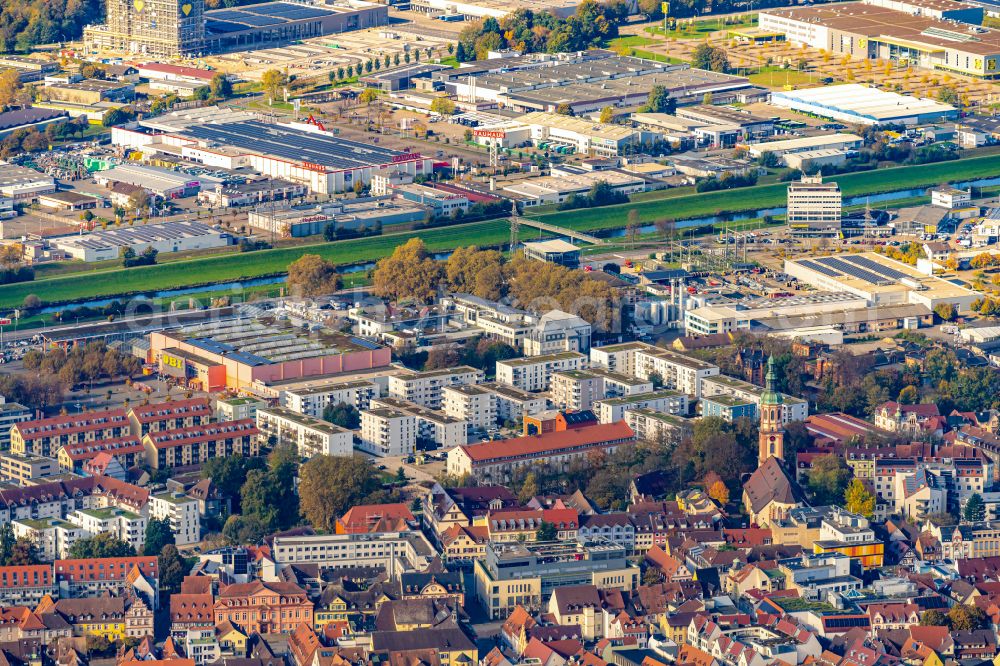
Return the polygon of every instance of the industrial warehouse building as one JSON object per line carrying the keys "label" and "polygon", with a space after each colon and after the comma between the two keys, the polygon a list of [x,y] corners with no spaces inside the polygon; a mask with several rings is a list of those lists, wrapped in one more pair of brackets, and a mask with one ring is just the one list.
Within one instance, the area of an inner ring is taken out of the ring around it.
{"label": "industrial warehouse building", "polygon": [[[911,64],[930,69],[950,70],[969,75],[992,78],[1000,75],[1000,32],[977,25],[960,23],[954,19],[944,20],[928,16],[924,11],[923,3],[903,2],[890,3],[904,9],[903,11],[866,2],[783,9],[768,9],[760,12],[760,30],[784,34],[787,40],[797,45],[803,44],[838,55],[847,55],[856,59],[880,59],[901,64]],[[961,9],[962,3],[937,2]]]}
{"label": "industrial warehouse building", "polygon": [[960,113],[955,107],[930,99],[913,97],[858,84],[841,85],[789,91],[775,91],[771,97],[771,104],[783,108],[860,125],[904,124],[909,125],[957,119]]}
{"label": "industrial warehouse building", "polygon": [[264,123],[253,114],[215,107],[207,107],[173,113],[112,129],[113,144],[141,150],[145,153],[172,155],[208,166],[226,169],[247,167],[266,175],[304,184],[314,193],[333,194],[350,190],[358,180],[367,185],[375,174],[398,173],[413,176],[432,173],[433,161],[417,153],[403,153],[375,145],[345,140],[315,126],[303,123]]}
{"label": "industrial warehouse building", "polygon": [[890,306],[906,304],[919,304],[931,311],[939,304],[953,304],[960,313],[969,311],[971,303],[981,296],[977,292],[953,281],[919,272],[916,268],[872,252],[853,255],[831,256],[804,259],[789,259],[785,261],[784,272],[818,289],[826,291],[848,292],[867,299],[873,306]]}
{"label": "industrial warehouse building", "polygon": [[628,56],[619,56],[609,51],[596,49],[579,54],[538,54],[510,59],[504,58],[431,74],[431,80],[459,99],[492,104],[524,113],[536,111],[554,112],[565,104],[576,116],[599,111],[607,106],[622,107],[644,103],[652,86],[663,86],[680,102],[699,101],[710,92],[717,103],[732,99],[734,92],[752,87],[746,78]]}
{"label": "industrial warehouse building", "polygon": [[388,366],[391,359],[390,349],[367,341],[327,330],[307,331],[286,321],[247,318],[243,319],[211,322],[179,329],[152,332],[149,336],[151,358],[159,365],[160,371],[206,391],[232,390],[241,391],[263,386],[267,382],[292,380]]}
{"label": "industrial warehouse building", "polygon": [[117,259],[125,249],[131,249],[138,254],[150,247],[162,253],[224,247],[230,243],[230,236],[201,222],[186,220],[117,228],[52,239],[51,244],[74,258],[88,262]]}

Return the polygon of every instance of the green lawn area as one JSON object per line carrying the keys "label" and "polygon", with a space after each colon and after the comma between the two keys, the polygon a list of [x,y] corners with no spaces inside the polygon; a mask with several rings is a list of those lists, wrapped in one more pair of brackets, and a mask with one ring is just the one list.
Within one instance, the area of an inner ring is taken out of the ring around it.
{"label": "green lawn area", "polygon": [[[671,197],[671,190],[662,191],[663,198],[597,208],[556,212],[537,215],[527,214],[545,222],[582,231],[624,227],[629,210],[637,210],[643,223],[665,218],[680,220],[707,216],[723,212],[732,212],[785,205],[787,184],[777,183],[702,194],[698,193]],[[878,169],[874,171],[840,175],[834,178],[840,185],[845,196],[872,194],[910,188],[927,187],[942,183],[1000,176],[1000,161],[993,156],[983,156],[954,161],[932,164]]]}
{"label": "green lawn area", "polygon": [[748,78],[753,84],[760,86],[771,87],[789,85],[796,86],[819,82],[824,77],[814,72],[804,72],[793,69],[786,69],[779,67],[763,67],[758,73],[749,75]]}
{"label": "green lawn area", "polygon": [[445,58],[440,58],[440,64],[448,66],[455,68],[459,67],[460,64],[455,56],[452,55]]}
{"label": "green lawn area", "polygon": [[19,307],[27,294],[36,294],[43,302],[52,303],[76,301],[84,299],[138,293],[196,285],[217,283],[284,273],[290,263],[306,253],[318,254],[339,266],[375,260],[390,254],[395,247],[418,235],[432,251],[441,251],[464,245],[501,246],[509,237],[509,226],[503,219],[449,227],[392,234],[374,237],[195,259],[127,269],[118,268],[97,273],[67,275],[29,282],[0,286],[0,308]]}
{"label": "green lawn area", "polygon": [[698,39],[706,37],[711,33],[722,30],[732,30],[755,27],[757,24],[755,16],[741,19],[737,22],[727,23],[721,18],[705,19],[688,24],[686,19],[680,19],[676,28],[665,31],[662,26],[656,27],[646,27],[646,31],[651,34],[664,35],[668,38],[687,39]]}

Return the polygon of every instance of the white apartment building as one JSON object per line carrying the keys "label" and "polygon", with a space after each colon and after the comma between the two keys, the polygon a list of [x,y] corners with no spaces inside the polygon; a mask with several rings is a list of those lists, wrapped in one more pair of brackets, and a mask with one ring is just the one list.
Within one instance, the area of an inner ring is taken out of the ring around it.
{"label": "white apartment building", "polygon": [[358,448],[370,454],[382,457],[393,456],[408,456],[414,454],[418,432],[416,417],[398,410],[385,408],[371,408],[361,411],[361,434]]}
{"label": "white apartment building", "polygon": [[445,414],[454,419],[466,422],[471,429],[486,430],[494,428],[497,424],[497,397],[495,393],[487,389],[482,385],[457,385],[442,388],[442,407]]}
{"label": "white apartment building", "polygon": [[215,416],[217,421],[221,422],[226,421],[232,421],[248,419],[255,419],[257,409],[267,407],[267,402],[258,398],[254,398],[242,396],[226,399],[220,398],[216,404]]}
{"label": "white apartment building", "polygon": [[416,421],[417,439],[436,444],[442,448],[450,448],[467,443],[468,425],[466,421],[454,418],[441,411],[433,410],[411,402],[391,397],[372,399],[371,409],[390,409],[412,416]]}
{"label": "white apartment building", "polygon": [[657,376],[663,387],[673,389],[697,398],[701,397],[701,381],[705,378],[718,375],[720,370],[716,365],[673,351],[651,346],[646,349],[635,351],[635,376],[652,381]]}
{"label": "white apartment building", "polygon": [[653,392],[600,400],[594,403],[594,411],[601,423],[610,423],[624,419],[627,411],[635,409],[647,409],[662,413],[677,415],[687,415],[689,408],[688,395],[669,389],[662,389]]}
{"label": "white apartment building", "polygon": [[[735,398],[752,402],[759,408],[761,395],[765,390],[764,388],[746,381],[724,375],[717,375],[701,380],[701,397],[710,397],[726,395]],[[804,421],[808,416],[809,405],[806,400],[782,393],[783,401],[781,407],[781,420],[783,424],[795,421]]]}
{"label": "white apartment building", "polygon": [[832,228],[840,229],[842,214],[842,194],[838,184],[834,182],[823,182],[822,175],[812,176],[803,175],[801,181],[789,183],[787,195],[787,216],[788,224],[791,229],[814,229],[819,230]]}
{"label": "white apartment building", "polygon": [[137,552],[141,552],[143,547],[147,520],[144,516],[122,509],[112,508],[74,510],[68,517],[68,521],[80,527],[86,538],[92,537],[102,533],[110,533],[116,538],[131,545]]}
{"label": "white apartment building", "polygon": [[389,396],[403,399],[433,409],[438,409],[441,405],[443,387],[464,384],[478,384],[484,380],[484,373],[480,370],[467,366],[458,366],[453,368],[395,375],[389,378]]}
{"label": "white apartment building", "polygon": [[652,382],[627,375],[623,373],[615,372],[599,367],[592,367],[589,371],[599,375],[603,378],[604,390],[604,398],[619,397],[652,392],[654,387]]}
{"label": "white apartment building", "polygon": [[48,562],[57,559],[64,559],[68,557],[70,547],[78,540],[87,536],[80,526],[55,518],[25,519],[15,520],[11,523],[15,538],[25,538],[31,540],[37,548],[41,560]]}
{"label": "white apartment building", "polygon": [[600,368],[634,377],[639,377],[636,371],[635,358],[636,352],[656,348],[648,343],[636,341],[609,345],[601,347],[592,347],[589,355],[591,367]]}
{"label": "white apartment building", "polygon": [[544,391],[549,389],[551,378],[554,373],[584,369],[588,364],[587,355],[577,352],[563,352],[556,354],[546,355],[497,361],[496,366],[496,381],[526,391]]}
{"label": "white apartment building", "polygon": [[544,395],[528,392],[510,385],[495,383],[487,383],[479,386],[494,395],[496,400],[496,416],[498,424],[511,423],[519,423],[525,415],[538,414],[547,408],[547,400]]}
{"label": "white apartment building", "polygon": [[591,344],[592,327],[590,323],[578,316],[558,310],[552,310],[545,313],[529,331],[523,340],[525,356],[536,356],[552,354],[566,351],[587,352]]}
{"label": "white apartment building", "polygon": [[391,578],[405,571],[422,571],[427,569],[437,552],[419,531],[406,532],[384,532],[357,534],[333,534],[274,537],[271,551],[275,562],[279,565],[296,564],[315,564],[322,568],[342,566],[384,568]]}
{"label": "white apartment building", "polygon": [[656,411],[644,408],[637,408],[624,411],[624,417],[626,422],[635,433],[638,441],[678,441],[690,433],[693,427],[693,421],[676,415]]}
{"label": "white apartment building", "polygon": [[286,390],[282,395],[282,405],[287,409],[316,418],[321,418],[324,410],[328,405],[346,404],[360,410],[368,408],[372,398],[381,397],[381,388],[376,382],[364,380],[328,383],[305,388]]}
{"label": "white apartment building", "polygon": [[280,407],[257,409],[256,422],[261,443],[265,446],[272,437],[280,444],[289,444],[295,446],[301,457],[310,458],[316,455],[349,456],[353,454],[353,432],[329,422]]}
{"label": "white apartment building", "polygon": [[550,382],[550,395],[551,401],[556,408],[574,411],[587,410],[593,406],[594,402],[604,397],[604,382],[603,377],[588,370],[576,370],[553,373]]}
{"label": "white apartment building", "polygon": [[176,544],[180,546],[198,543],[201,539],[200,517],[199,504],[198,500],[176,492],[168,492],[150,496],[148,506],[150,519],[167,520],[175,537]]}

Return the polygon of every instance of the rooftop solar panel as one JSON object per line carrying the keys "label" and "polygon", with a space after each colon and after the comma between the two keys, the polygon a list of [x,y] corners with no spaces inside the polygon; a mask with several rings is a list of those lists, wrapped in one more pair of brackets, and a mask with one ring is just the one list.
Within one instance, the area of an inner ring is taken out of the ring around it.
{"label": "rooftop solar panel", "polygon": [[289,20],[301,20],[329,16],[332,12],[322,10],[313,8],[296,8],[296,10],[287,12],[280,15],[280,16]]}
{"label": "rooftop solar panel", "polygon": [[842,273],[865,281],[875,285],[883,285],[892,284],[893,281],[858,266],[833,257],[824,257],[816,259],[817,261]]}
{"label": "rooftop solar panel", "polygon": [[247,29],[246,25],[236,23],[213,20],[206,20],[206,30],[212,33],[218,34],[243,31]]}
{"label": "rooftop solar panel", "polygon": [[909,276],[905,273],[877,262],[867,257],[855,255],[843,256],[844,260],[855,264],[863,268],[884,276],[893,280],[899,280]]}
{"label": "rooftop solar panel", "polygon": [[380,346],[370,341],[355,337],[351,337],[350,340],[353,344],[357,345],[365,349],[372,350],[377,350],[381,348]]}
{"label": "rooftop solar panel", "polygon": [[828,276],[834,277],[838,277],[840,273],[831,269],[809,260],[801,260],[797,263],[807,268]]}
{"label": "rooftop solar panel", "polygon": [[257,153],[268,155],[298,163],[306,162],[321,165],[331,169],[351,169],[391,163],[402,153],[385,148],[343,139],[329,135],[301,131],[255,121],[246,121],[215,125],[198,125],[187,128],[184,133],[198,139],[235,147]]}

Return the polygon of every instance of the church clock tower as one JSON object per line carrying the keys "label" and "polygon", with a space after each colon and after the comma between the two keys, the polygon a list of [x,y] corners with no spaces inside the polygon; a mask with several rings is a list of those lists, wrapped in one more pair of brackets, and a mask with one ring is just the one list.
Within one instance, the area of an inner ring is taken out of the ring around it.
{"label": "church clock tower", "polygon": [[775,457],[780,464],[784,458],[784,430],[782,425],[783,401],[782,395],[775,389],[776,377],[773,355],[768,359],[766,377],[766,390],[762,393],[760,402],[759,445],[758,465],[763,465],[768,458]]}

